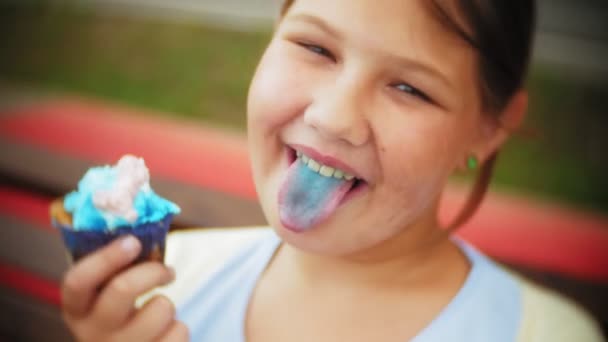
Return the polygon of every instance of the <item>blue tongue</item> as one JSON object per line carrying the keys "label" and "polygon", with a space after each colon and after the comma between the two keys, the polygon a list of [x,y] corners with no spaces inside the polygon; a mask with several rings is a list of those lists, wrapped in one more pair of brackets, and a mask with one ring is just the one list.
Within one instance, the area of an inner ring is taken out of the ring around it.
{"label": "blue tongue", "polygon": [[306,231],[330,216],[337,208],[343,197],[350,189],[354,181],[347,181],[343,179],[337,179],[333,177],[325,177],[307,167],[301,160],[297,160],[290,166],[286,177],[281,186],[279,194],[279,214],[283,225],[296,231]]}

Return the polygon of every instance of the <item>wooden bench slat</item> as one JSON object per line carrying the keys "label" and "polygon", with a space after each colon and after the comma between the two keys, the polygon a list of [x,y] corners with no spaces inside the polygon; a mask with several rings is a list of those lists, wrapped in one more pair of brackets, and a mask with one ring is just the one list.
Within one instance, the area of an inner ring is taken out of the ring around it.
{"label": "wooden bench slat", "polygon": [[0,213],[0,236],[2,240],[2,248],[0,248],[0,262],[24,269],[39,275],[44,278],[58,282],[61,278],[68,265],[64,247],[60,235],[51,230],[41,229],[38,225],[13,217],[6,216]]}
{"label": "wooden bench slat", "polygon": [[53,304],[46,303],[14,290],[6,287],[0,286],[0,332],[0,340],[5,341],[30,341],[69,342],[74,340],[62,320],[59,308]]}

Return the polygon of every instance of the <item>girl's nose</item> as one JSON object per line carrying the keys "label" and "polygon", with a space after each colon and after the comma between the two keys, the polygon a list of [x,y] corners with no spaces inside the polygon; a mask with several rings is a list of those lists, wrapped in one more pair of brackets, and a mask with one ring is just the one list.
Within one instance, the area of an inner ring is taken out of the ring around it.
{"label": "girl's nose", "polygon": [[304,121],[325,138],[329,140],[342,140],[354,146],[360,146],[367,142],[370,132],[367,119],[365,114],[365,90],[359,85],[362,83],[355,78],[342,77],[335,80],[333,84],[328,85],[321,90],[313,97],[313,101],[304,113]]}

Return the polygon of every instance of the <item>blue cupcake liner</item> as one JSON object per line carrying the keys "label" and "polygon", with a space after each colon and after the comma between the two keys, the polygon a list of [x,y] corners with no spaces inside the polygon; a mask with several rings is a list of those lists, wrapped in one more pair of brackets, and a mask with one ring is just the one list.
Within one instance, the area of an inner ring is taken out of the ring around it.
{"label": "blue cupcake liner", "polygon": [[74,230],[71,226],[62,224],[52,217],[52,223],[60,232],[65,245],[71,257],[71,262],[76,262],[83,257],[110,243],[114,240],[123,236],[132,235],[140,240],[142,247],[141,251],[134,263],[146,261],[155,261],[164,262],[165,246],[166,238],[173,215],[169,214],[159,221],[141,224],[134,227],[119,227],[113,230],[103,231],[98,231]]}

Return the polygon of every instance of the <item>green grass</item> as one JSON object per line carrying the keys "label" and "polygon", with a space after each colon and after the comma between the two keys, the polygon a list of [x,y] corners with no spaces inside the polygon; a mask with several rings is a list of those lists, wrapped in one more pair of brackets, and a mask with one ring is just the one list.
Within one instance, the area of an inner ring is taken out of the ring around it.
{"label": "green grass", "polygon": [[[0,78],[10,82],[31,84],[46,89],[65,91],[123,102],[180,116],[191,117],[240,130],[245,127],[245,103],[248,84],[257,62],[271,33],[237,33],[202,27],[198,24],[175,23],[104,16],[90,12],[76,11],[39,2],[38,6],[0,9],[0,37],[4,51],[0,55]],[[608,155],[604,150],[608,142],[603,130],[608,128],[608,82],[589,82],[564,76],[557,70],[535,65],[529,84],[532,96],[528,126],[539,131],[539,137],[527,139],[517,137],[510,142],[500,158],[495,180],[496,184],[560,201],[608,213]]]}
{"label": "green grass", "polygon": [[102,17],[93,13],[72,12],[59,8],[40,7],[29,11],[19,10],[5,11],[0,26],[0,37],[8,53],[0,54],[0,71],[3,78],[12,81],[23,81],[36,83],[51,89],[73,91],[206,120],[229,126],[243,127],[246,92],[249,80],[269,35],[258,33],[246,34],[207,29],[195,24],[178,24],[123,18]]}
{"label": "green grass", "polygon": [[608,212],[608,155],[605,150],[608,146],[608,136],[604,132],[608,125],[608,117],[605,112],[608,107],[608,81],[586,80],[569,77],[545,66],[535,65],[528,84],[531,95],[531,104],[526,125],[537,133],[537,137],[529,138],[516,137],[509,142],[500,160],[496,176],[497,183],[529,191],[545,197],[552,197],[561,201],[606,212]]}

